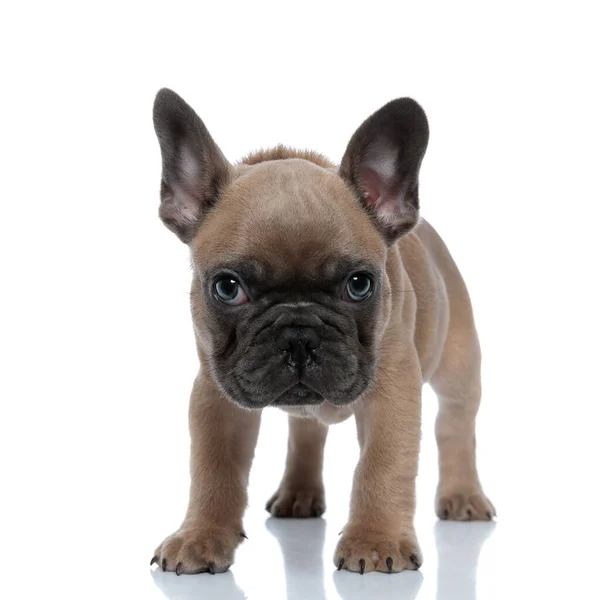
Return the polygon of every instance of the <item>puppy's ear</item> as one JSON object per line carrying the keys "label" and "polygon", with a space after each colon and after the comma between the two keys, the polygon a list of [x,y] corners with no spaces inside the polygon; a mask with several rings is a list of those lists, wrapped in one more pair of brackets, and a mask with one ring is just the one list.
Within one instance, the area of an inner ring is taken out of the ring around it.
{"label": "puppy's ear", "polygon": [[204,215],[214,205],[221,190],[231,178],[231,166],[213,140],[204,124],[194,111],[180,96],[168,89],[161,89],[156,96],[153,113],[154,126],[160,146],[162,158],[161,203],[159,213],[161,219],[183,242],[190,243]]}
{"label": "puppy's ear", "polygon": [[390,102],[372,115],[361,125],[350,140],[340,166],[340,175],[356,190],[361,202],[389,243],[411,230],[417,224],[419,213],[418,180],[420,166],[427,147],[429,132],[427,118],[422,108],[411,98],[401,98]]}

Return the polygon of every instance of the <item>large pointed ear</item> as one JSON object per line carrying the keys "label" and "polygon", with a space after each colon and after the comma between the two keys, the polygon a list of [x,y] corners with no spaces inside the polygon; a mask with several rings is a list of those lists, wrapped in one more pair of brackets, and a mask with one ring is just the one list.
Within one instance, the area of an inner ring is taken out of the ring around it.
{"label": "large pointed ear", "polygon": [[427,147],[429,132],[427,118],[422,108],[411,98],[401,98],[390,102],[372,115],[362,124],[351,138],[340,166],[340,174],[356,191],[359,199],[389,243],[411,230],[417,223],[419,215],[418,178],[421,163]]}
{"label": "large pointed ear", "polygon": [[187,244],[191,241],[204,215],[215,203],[221,190],[231,180],[231,166],[213,140],[204,124],[194,111],[180,96],[168,89],[160,89],[154,103],[153,118],[162,156],[161,202],[159,214],[165,225]]}

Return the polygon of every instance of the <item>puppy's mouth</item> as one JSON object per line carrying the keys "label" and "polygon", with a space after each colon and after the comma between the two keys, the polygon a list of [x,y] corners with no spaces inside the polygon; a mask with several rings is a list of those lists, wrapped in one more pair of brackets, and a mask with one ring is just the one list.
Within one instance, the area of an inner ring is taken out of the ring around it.
{"label": "puppy's mouth", "polygon": [[324,397],[313,389],[303,383],[299,382],[287,390],[276,399],[272,404],[272,406],[290,406],[313,405],[318,405],[324,403]]}

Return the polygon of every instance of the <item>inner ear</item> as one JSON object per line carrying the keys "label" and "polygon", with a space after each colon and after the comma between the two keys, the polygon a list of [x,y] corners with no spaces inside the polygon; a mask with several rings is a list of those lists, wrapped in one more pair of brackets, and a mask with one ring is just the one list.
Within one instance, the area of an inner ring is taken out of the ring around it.
{"label": "inner ear", "polygon": [[398,235],[401,229],[410,229],[418,218],[418,194],[413,198],[408,198],[410,183],[408,179],[402,177],[398,164],[399,160],[398,151],[388,144],[381,143],[367,150],[365,159],[357,165],[357,182],[362,191],[362,197],[365,205],[382,223],[386,228],[392,227],[394,235]]}
{"label": "inner ear", "polygon": [[384,198],[389,196],[393,189],[397,184],[397,150],[390,145],[379,142],[366,149],[363,159],[358,162],[356,167],[359,185],[364,189],[364,194],[365,200],[368,205],[372,205],[376,204]]}

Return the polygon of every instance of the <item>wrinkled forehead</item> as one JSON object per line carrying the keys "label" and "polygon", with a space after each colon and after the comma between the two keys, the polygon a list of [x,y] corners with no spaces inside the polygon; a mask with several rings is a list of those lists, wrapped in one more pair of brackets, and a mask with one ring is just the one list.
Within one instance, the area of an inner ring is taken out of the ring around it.
{"label": "wrinkled forehead", "polygon": [[382,265],[385,259],[385,243],[351,191],[336,173],[303,160],[291,159],[264,163],[248,168],[224,191],[217,205],[207,217],[192,245],[193,259],[200,268],[208,270],[244,265],[250,270],[281,279],[286,277],[331,278],[339,271],[364,263],[365,267]]}

